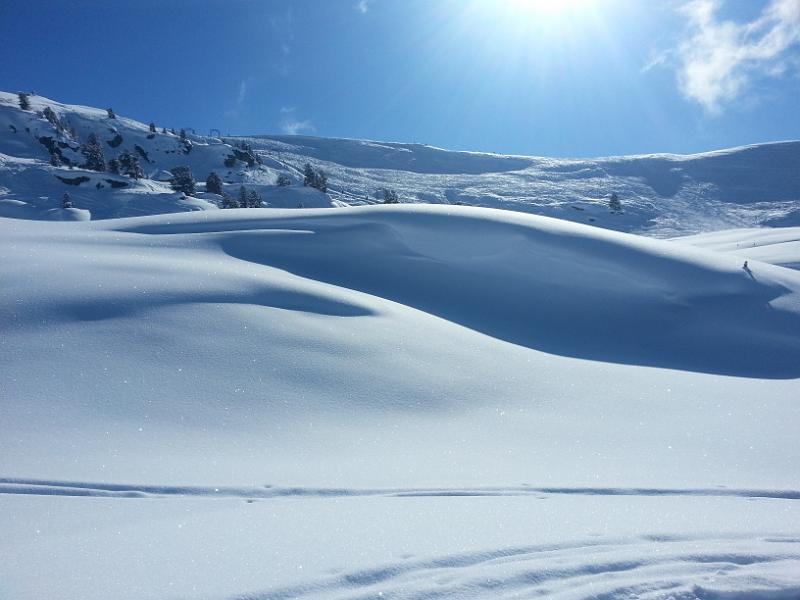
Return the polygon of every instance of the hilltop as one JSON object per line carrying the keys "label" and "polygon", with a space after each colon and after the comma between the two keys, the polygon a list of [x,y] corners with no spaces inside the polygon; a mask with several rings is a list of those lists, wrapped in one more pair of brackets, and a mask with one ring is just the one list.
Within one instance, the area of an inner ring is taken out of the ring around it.
{"label": "hilltop", "polygon": [[[30,96],[30,110],[20,110],[17,94],[0,93],[0,216],[52,220],[101,219],[197,210],[215,210],[224,204],[221,196],[206,192],[203,183],[212,170],[221,177],[226,193],[235,197],[241,184],[260,195],[266,208],[328,207],[382,203],[384,188],[396,191],[400,202],[488,207],[545,215],[616,230],[665,237],[740,227],[800,225],[800,142],[779,142],[686,156],[661,154],[593,159],[560,159],[449,151],[424,145],[292,136],[206,136],[156,125],[153,132],[147,125],[101,109],[63,104],[38,96]],[[98,136],[107,161],[128,151],[142,166],[142,179],[86,170],[80,149],[92,132]],[[197,192],[185,198],[169,186],[172,168],[188,165],[199,183]],[[308,162],[328,175],[327,194],[303,185],[303,167]],[[63,193],[70,193],[75,208],[84,212],[60,210]],[[611,211],[608,205],[612,194],[619,198],[622,211]],[[60,166],[50,165],[54,153]],[[289,185],[277,186],[280,176]]]}

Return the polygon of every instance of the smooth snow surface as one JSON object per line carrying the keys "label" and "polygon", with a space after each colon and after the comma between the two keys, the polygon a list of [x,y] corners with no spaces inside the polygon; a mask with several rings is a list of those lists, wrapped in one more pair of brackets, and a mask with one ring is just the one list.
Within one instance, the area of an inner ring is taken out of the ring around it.
{"label": "smooth snow surface", "polygon": [[800,537],[797,434],[800,351],[800,272],[752,260],[746,273],[739,256],[511,212],[461,207],[397,207],[296,211],[235,210],[66,224],[0,219],[0,361],[3,365],[0,430],[0,598],[523,598],[796,598],[800,590]]}

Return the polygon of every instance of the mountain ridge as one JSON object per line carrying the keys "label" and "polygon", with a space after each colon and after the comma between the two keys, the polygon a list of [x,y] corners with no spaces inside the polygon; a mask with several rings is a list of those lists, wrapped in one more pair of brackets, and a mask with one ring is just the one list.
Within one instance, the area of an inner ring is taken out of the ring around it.
{"label": "mountain ridge", "polygon": [[[0,93],[0,216],[50,220],[99,219],[200,210],[216,210],[223,205],[222,197],[206,191],[202,182],[212,170],[222,177],[225,192],[234,197],[241,185],[260,194],[268,208],[329,207],[382,203],[384,188],[397,191],[400,202],[481,206],[543,215],[657,237],[673,237],[731,228],[800,225],[800,141],[777,141],[687,155],[660,153],[591,159],[538,157],[448,150],[420,144],[306,136],[265,135],[209,137],[186,132],[185,138],[159,125],[154,133],[143,123],[91,107],[63,104],[37,96],[30,96],[31,111],[20,111],[16,94]],[[91,132],[99,135],[108,159],[125,150],[139,157],[146,178],[138,180],[83,170],[80,148]],[[170,169],[189,165],[200,184],[192,197],[184,197],[169,187]],[[328,174],[327,195],[302,185],[302,169],[307,161]],[[61,212],[61,198],[66,191],[74,198],[74,207],[88,211],[79,215]],[[46,164],[54,152],[73,167]],[[617,195],[623,210],[610,211],[609,197]],[[43,114],[47,107],[66,128],[48,121]],[[280,175],[287,177],[291,185],[277,186]]]}

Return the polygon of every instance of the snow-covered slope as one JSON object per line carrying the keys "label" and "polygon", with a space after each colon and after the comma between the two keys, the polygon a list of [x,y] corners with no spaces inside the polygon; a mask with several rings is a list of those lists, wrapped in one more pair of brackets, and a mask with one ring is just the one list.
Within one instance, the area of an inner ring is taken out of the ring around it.
{"label": "snow-covered slope", "polygon": [[468,207],[382,206],[329,210],[232,210],[73,223],[46,223],[0,218],[0,411],[0,593],[9,598],[84,598],[507,597],[538,593],[553,598],[625,597],[794,597],[800,588],[800,492],[797,488],[800,352],[800,272],[751,260],[748,273],[737,256],[529,215]]}
{"label": "snow-covered slope", "polygon": [[714,250],[733,254],[748,259],[752,259],[800,270],[800,227],[781,227],[779,228],[767,228],[730,230],[677,238],[676,241]]}
{"label": "snow-covered slope", "polygon": [[[283,208],[381,203],[383,187],[397,190],[402,202],[477,205],[547,215],[617,230],[664,237],[737,227],[800,224],[800,142],[781,142],[688,156],[653,155],[581,160],[525,157],[469,152],[453,152],[422,145],[292,136],[263,136],[219,139],[187,133],[187,142],[158,126],[153,134],[146,125],[121,117],[110,119],[105,110],[62,104],[32,95],[30,111],[20,111],[16,94],[0,93],[0,215],[21,218],[58,219],[62,194],[68,190],[78,208],[90,210],[95,219],[217,208],[222,198],[204,193],[202,184],[197,198],[183,199],[165,184],[166,170],[188,164],[200,182],[213,170],[222,176],[232,196],[241,184],[258,191],[269,206]],[[77,166],[84,163],[77,147],[93,132],[100,136],[108,159],[126,150],[139,156],[149,181],[47,165],[52,148]],[[329,196],[302,187],[302,168],[307,161],[329,174]],[[49,106],[68,128],[61,132],[39,113]],[[623,205],[622,213],[609,211],[608,199],[615,193]],[[279,173],[290,177],[292,185],[280,189],[275,185]],[[253,149],[252,157],[235,145],[244,143]]]}
{"label": "snow-covered slope", "polygon": [[[66,105],[38,96],[31,96],[29,111],[20,110],[17,95],[0,92],[0,216],[49,220],[70,220],[62,211],[62,195],[69,193],[76,208],[89,211],[93,219],[217,209],[222,203],[221,195],[205,193],[203,183],[212,170],[221,176],[226,193],[236,197],[240,185],[259,192],[270,207],[328,207],[332,205],[329,197],[312,189],[296,185],[281,189],[275,185],[278,174],[293,175],[284,169],[276,169],[257,164],[248,153],[218,139],[186,134],[186,140],[173,132],[158,128],[152,133],[147,125],[123,117],[109,118],[107,111],[83,106]],[[107,162],[127,151],[137,157],[145,177],[137,180],[122,175],[88,170],[81,167],[86,161],[79,148],[93,132],[99,137]],[[172,190],[169,184],[170,170],[180,166],[189,166],[199,183],[197,197],[186,197]],[[54,112],[56,124],[42,114],[47,107]],[[50,161],[53,153],[58,154],[60,166],[51,166]]]}
{"label": "snow-covered slope", "polygon": [[[300,165],[311,157],[330,173],[335,196],[349,203],[379,202],[381,187],[396,188],[404,201],[493,207],[542,214],[619,230],[662,236],[755,225],[788,225],[800,223],[800,141],[764,144],[687,156],[662,154],[585,160],[521,157],[449,152],[417,144],[376,143],[353,140],[334,140],[297,136],[261,136],[245,138],[258,152],[279,156],[282,164]],[[623,206],[623,213],[612,213],[607,205],[610,194],[617,194]]]}

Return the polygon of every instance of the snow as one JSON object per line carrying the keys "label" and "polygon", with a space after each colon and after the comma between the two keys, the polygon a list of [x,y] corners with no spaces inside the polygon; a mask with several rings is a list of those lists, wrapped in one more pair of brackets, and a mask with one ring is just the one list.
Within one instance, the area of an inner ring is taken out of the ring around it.
{"label": "snow", "polygon": [[[172,133],[150,133],[146,125],[121,116],[109,120],[105,110],[59,103],[39,96],[31,96],[32,112],[18,110],[16,95],[0,92],[0,150],[7,158],[0,157],[0,216],[46,219],[64,191],[75,192],[76,207],[90,210],[94,220],[214,208],[222,202],[219,197],[203,204],[180,203],[165,181],[165,171],[187,164],[201,183],[213,169],[221,176],[230,195],[236,196],[241,183],[259,192],[270,208],[315,208],[381,203],[383,188],[395,189],[403,203],[462,204],[532,213],[657,237],[671,237],[732,228],[800,225],[799,199],[800,181],[800,141],[774,142],[686,156],[663,154],[586,159],[564,159],[450,151],[417,143],[397,143],[295,136],[207,137],[190,133],[188,146]],[[129,181],[127,189],[113,189],[101,176],[65,167],[49,167],[49,155],[40,138],[54,138],[74,162],[83,163],[78,146],[92,132],[99,135],[108,159],[124,151],[143,150],[142,165],[149,180]],[[329,175],[329,194],[321,194],[302,187],[302,169],[308,161]],[[249,144],[263,164],[247,167],[243,161],[230,168],[223,164],[242,142]],[[36,113],[49,107],[75,130],[76,138],[56,132],[52,124]],[[75,188],[55,179],[56,174],[64,177],[89,176],[91,180]],[[623,213],[610,212],[607,201],[614,192],[623,205]],[[283,189],[275,185],[279,174],[289,176],[294,184]],[[25,212],[8,206],[9,200],[26,202],[31,208]],[[123,139],[119,146],[110,148],[117,135]]]}
{"label": "snow", "polygon": [[780,227],[776,228],[741,229],[722,231],[678,238],[678,241],[701,247],[728,253],[748,259],[757,260],[794,269],[800,269],[800,227]]}
{"label": "snow", "polygon": [[[49,166],[44,147],[2,132],[0,143],[0,215],[0,247],[0,598],[29,599],[526,598],[797,598],[800,594],[800,487],[799,482],[800,274],[797,269],[798,228],[748,228],[665,240],[619,232],[615,228],[661,236],[737,222],[753,225],[792,216],[794,142],[690,157],[657,156],[586,161],[562,161],[443,151],[418,145],[301,138],[252,138],[264,165],[233,170],[226,185],[234,193],[242,183],[259,190],[272,208],[217,210],[220,198],[201,189],[189,199],[150,179],[97,188],[110,175]],[[119,117],[113,125],[127,139],[151,142],[156,172],[190,156],[197,176],[232,147],[197,135],[190,154],[174,158],[175,136],[147,140],[147,127]],[[586,195],[598,165],[617,169],[613,182],[641,190],[640,205],[620,191],[626,214],[610,215],[603,200]],[[392,183],[408,198],[424,188],[432,204],[354,207],[355,192]],[[84,132],[107,120],[105,112],[32,98],[35,110],[50,104]],[[298,169],[306,159],[330,170],[333,190],[327,195],[298,184]],[[48,128],[36,115],[14,109],[15,96],[0,93],[0,124]],[[490,204],[523,211],[451,205],[473,193]],[[594,219],[606,229],[530,214],[526,211]],[[678,191],[667,190],[666,167],[682,169]],[[766,162],[775,166],[774,178],[751,178]],[[79,186],[66,186],[53,175],[90,178]],[[548,190],[546,200],[524,200],[532,189]],[[274,185],[279,172],[295,180],[287,189]],[[63,191],[69,192],[77,208],[60,209]],[[501,203],[490,189],[508,192]]]}
{"label": "snow", "polygon": [[[0,566],[6,597],[24,600],[36,598],[134,599],[149,598],[240,598],[272,600],[279,598],[516,598],[520,597],[575,598],[796,598],[799,590],[800,540],[786,532],[797,531],[797,509],[789,501],[691,498],[554,497],[542,495],[536,497],[338,498],[294,498],[249,502],[232,499],[117,500],[100,498],[0,497],[3,514],[14,513],[19,518],[5,522],[0,550],[6,558]],[[47,570],[31,577],[32,566],[47,560]]]}

